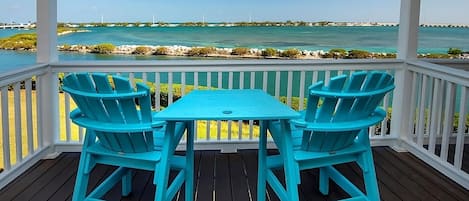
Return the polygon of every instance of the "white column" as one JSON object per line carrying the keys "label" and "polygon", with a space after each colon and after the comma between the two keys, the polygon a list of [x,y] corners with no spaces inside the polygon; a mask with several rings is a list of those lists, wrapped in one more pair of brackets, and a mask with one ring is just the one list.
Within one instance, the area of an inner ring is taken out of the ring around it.
{"label": "white column", "polygon": [[415,59],[417,56],[418,34],[419,21],[420,13],[420,0],[401,0],[400,17],[399,27],[398,44],[398,50],[397,59]]}
{"label": "white column", "polygon": [[[59,106],[58,105],[58,82],[56,74],[49,71],[47,74],[37,77],[38,88],[39,92],[39,100],[41,111],[39,115],[38,123],[41,124],[42,140],[43,147],[50,147],[50,155],[55,152],[54,147],[55,139],[57,139],[58,133]],[[43,63],[47,64],[58,61],[57,46],[57,0],[36,0],[37,8],[37,63]]]}
{"label": "white column", "polygon": [[58,60],[57,49],[57,0],[37,0],[36,4],[37,6],[37,63],[47,63],[54,62]]}
{"label": "white column", "polygon": [[[408,127],[410,118],[409,115],[409,111],[414,108],[410,108],[410,103],[412,95],[412,90],[410,86],[412,85],[412,75],[407,69],[407,65],[405,62],[402,67],[395,74],[395,87],[393,95],[391,122],[391,135],[399,139],[398,144],[392,147],[398,151],[405,151],[401,145],[404,141],[408,139],[409,129]],[[401,0],[400,21],[399,27],[398,50],[397,58],[405,60],[410,59],[417,59],[418,32],[420,9],[420,0]]]}

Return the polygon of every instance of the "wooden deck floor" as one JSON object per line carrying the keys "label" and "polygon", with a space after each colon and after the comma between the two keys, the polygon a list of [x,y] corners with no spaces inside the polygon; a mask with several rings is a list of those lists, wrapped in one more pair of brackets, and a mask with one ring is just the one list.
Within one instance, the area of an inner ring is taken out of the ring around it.
{"label": "wooden deck floor", "polygon": [[[410,200],[440,201],[462,200],[469,200],[469,192],[413,156],[408,153],[397,153],[387,147],[375,147],[373,149],[381,196],[383,201]],[[223,154],[216,151],[197,151],[195,164],[196,184],[195,198],[199,201],[244,201],[257,200],[257,150],[244,150],[237,153]],[[64,153],[54,160],[43,160],[39,162],[5,188],[0,190],[0,200],[5,201],[13,200],[20,201],[32,200],[37,201],[49,200],[54,201],[70,200],[72,194],[79,155],[78,153]],[[129,197],[120,198],[120,188],[116,187],[105,196],[106,200],[144,201],[153,200],[155,188],[152,184],[153,173],[143,171],[136,171],[134,179],[134,190]],[[318,175],[316,170],[301,172],[302,182],[300,186],[300,200],[335,200],[346,197],[345,193],[336,186],[332,185],[330,195],[326,196],[321,195],[317,189],[318,183]],[[337,166],[352,182],[362,185],[360,176],[361,174],[356,165],[351,164]],[[113,170],[113,167],[99,166],[92,171],[91,185],[95,185]],[[268,200],[279,200],[269,192],[268,192]],[[178,201],[184,198],[177,198]]]}

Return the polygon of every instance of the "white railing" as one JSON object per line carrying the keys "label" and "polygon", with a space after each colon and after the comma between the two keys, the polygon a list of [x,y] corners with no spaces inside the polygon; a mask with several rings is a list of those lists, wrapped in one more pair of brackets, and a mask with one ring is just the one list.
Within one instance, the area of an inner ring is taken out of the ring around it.
{"label": "white railing", "polygon": [[[195,88],[240,89],[262,89],[295,109],[300,110],[304,109],[306,88],[311,84],[323,79],[327,81],[333,76],[340,74],[348,74],[355,71],[384,70],[392,73],[402,67],[402,61],[392,60],[340,61],[342,62],[322,61],[280,60],[271,61],[267,60],[234,61],[230,60],[206,61],[169,61],[148,63],[144,62],[103,62],[83,63],[77,62],[52,64],[52,71],[60,77],[63,73],[76,72],[104,72],[114,74],[121,74],[129,77],[135,81],[143,81],[148,82],[152,85],[155,92],[153,96],[155,109],[159,110],[173,103],[173,99],[184,95]],[[225,152],[235,151],[238,149],[257,148],[258,127],[254,121],[245,122],[239,121],[198,121],[195,145],[197,149],[220,149]],[[59,103],[64,103],[64,107],[60,107],[60,133],[56,143],[68,145],[82,142],[83,129],[73,126],[68,119],[68,114],[74,106],[69,97],[61,93]],[[390,135],[389,117],[381,125],[370,129],[370,135],[376,145],[386,145],[385,140],[398,138]],[[392,95],[389,95],[383,103],[383,107],[390,108]]]}
{"label": "white railing", "polygon": [[3,172],[0,175],[0,188],[13,179],[40,159],[45,156],[44,148],[48,145],[44,143],[42,124],[40,119],[41,109],[43,88],[40,87],[44,81],[43,77],[48,71],[47,65],[37,65],[30,68],[7,72],[0,74],[0,164],[0,168]]}
{"label": "white railing", "polygon": [[[227,60],[213,61],[203,60],[201,61],[166,61],[140,62],[132,61],[94,62],[61,62],[48,65],[40,65],[19,71],[0,74],[0,121],[1,153],[0,168],[4,169],[0,176],[0,188],[9,182],[36,162],[54,152],[59,153],[63,151],[80,151],[84,130],[76,127],[69,121],[68,114],[73,108],[73,101],[66,95],[60,92],[60,84],[58,80],[64,73],[77,72],[103,72],[127,76],[136,81],[148,81],[154,88],[154,106],[156,110],[164,109],[165,105],[174,103],[171,97],[183,96],[195,88],[255,88],[264,90],[298,110],[304,109],[305,101],[304,92],[310,84],[322,79],[327,80],[333,76],[364,70],[384,70],[396,75],[396,90],[383,101],[382,107],[392,108],[392,115],[380,125],[369,130],[373,145],[400,147],[412,153],[468,189],[469,177],[461,165],[469,161],[463,159],[464,143],[468,141],[468,74],[469,64],[465,62],[450,63],[454,68],[418,61],[413,62],[396,60],[332,60],[310,61],[294,60]],[[257,148],[257,127],[253,121],[244,123],[237,122],[199,121],[196,145],[198,149],[220,149],[224,151],[235,151],[236,149]]]}
{"label": "white railing", "polygon": [[465,143],[469,143],[469,96],[468,92],[469,84],[469,63],[450,63],[449,65],[457,65],[457,68],[449,68],[445,66],[418,61],[413,62],[409,62],[407,67],[410,79],[409,86],[410,96],[407,107],[410,107],[407,113],[408,125],[404,127],[407,129],[406,135],[402,139],[409,145],[405,148],[469,190],[469,177],[468,170],[463,170],[462,164],[469,163],[468,157],[463,157]]}

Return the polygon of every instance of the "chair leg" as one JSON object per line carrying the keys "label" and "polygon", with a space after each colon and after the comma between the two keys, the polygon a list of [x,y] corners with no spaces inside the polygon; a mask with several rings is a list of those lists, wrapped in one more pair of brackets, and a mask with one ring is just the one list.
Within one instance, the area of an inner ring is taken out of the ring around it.
{"label": "chair leg", "polygon": [[370,149],[364,153],[365,164],[363,164],[368,166],[366,167],[369,171],[363,171],[364,182],[365,184],[366,194],[369,200],[374,200],[379,201],[380,199],[379,189],[378,187],[374,164],[371,149]]}
{"label": "chair leg", "polygon": [[133,170],[129,169],[122,178],[122,196],[127,196],[131,193],[132,189],[132,171]]}
{"label": "chair leg", "polygon": [[73,193],[72,201],[81,201],[85,199],[86,195],[89,178],[89,173],[85,173],[85,168],[89,162],[89,158],[90,156],[83,150],[80,157],[79,165],[76,178],[75,185]]}
{"label": "chair leg", "polygon": [[320,168],[319,169],[319,191],[324,195],[328,195],[329,191],[329,176],[327,172],[324,167]]}

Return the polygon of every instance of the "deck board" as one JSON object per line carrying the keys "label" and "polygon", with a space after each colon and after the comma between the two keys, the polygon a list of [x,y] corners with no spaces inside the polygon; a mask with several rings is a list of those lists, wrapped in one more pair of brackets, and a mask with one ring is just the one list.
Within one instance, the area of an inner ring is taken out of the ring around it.
{"label": "deck board", "polygon": [[[398,153],[387,147],[374,147],[373,152],[381,197],[383,201],[408,200],[431,200],[436,201],[467,200],[469,196],[469,191],[458,185],[409,153]],[[237,153],[224,154],[217,151],[195,151],[195,199],[201,201],[209,200],[232,201],[257,201],[257,150],[244,150]],[[41,160],[7,186],[0,190],[0,197],[2,201],[17,200],[43,200],[56,201],[71,200],[79,157],[79,153],[64,153],[53,160]],[[119,184],[104,197],[109,200],[140,201],[153,200],[155,189],[153,182],[153,174],[147,171],[135,170],[132,182],[134,189],[130,196],[121,198]],[[307,170],[301,172],[302,183],[299,187],[299,194],[300,200],[334,200],[348,197],[345,193],[331,182],[330,195],[324,196],[318,192],[318,170]],[[360,170],[357,165],[351,163],[338,165],[337,169],[362,189],[364,188]],[[114,167],[99,165],[91,172],[90,186],[94,187],[111,173]],[[184,201],[184,192],[179,192],[174,201]],[[279,199],[268,190],[268,200],[274,201]],[[283,171],[277,171],[277,175],[283,175]]]}

